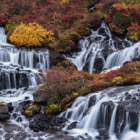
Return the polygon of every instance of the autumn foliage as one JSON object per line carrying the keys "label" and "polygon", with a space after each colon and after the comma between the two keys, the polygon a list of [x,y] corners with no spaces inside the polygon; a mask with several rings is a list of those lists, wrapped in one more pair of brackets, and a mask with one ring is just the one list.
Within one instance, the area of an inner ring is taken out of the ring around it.
{"label": "autumn foliage", "polygon": [[[118,86],[131,85],[140,83],[140,61],[134,61],[136,62],[131,62],[126,64],[120,68],[119,69],[110,71],[106,73],[98,74],[89,74],[85,72],[78,71],[74,68],[71,66],[66,68],[62,67],[54,67],[48,71],[47,78],[48,82],[43,86],[39,88],[39,90],[34,94],[45,94],[48,105],[44,110],[48,113],[55,112],[59,111],[63,109],[76,98],[76,97],[85,95],[90,93],[93,92],[105,89],[112,86]],[[58,106],[59,110],[55,109],[52,109],[51,105],[55,105],[56,109]]]}
{"label": "autumn foliage", "polygon": [[48,102],[51,102],[55,100],[59,100],[69,95],[73,92],[77,90],[84,85],[84,82],[83,77],[75,68],[71,67],[67,68],[68,69],[62,68],[54,67],[48,71],[47,74],[47,83],[43,86],[37,91],[37,94],[46,94],[46,100],[48,100]]}
{"label": "autumn foliage", "polygon": [[131,23],[131,26],[129,26],[127,36],[128,34],[128,38],[133,41],[137,41],[140,40],[140,25],[139,25],[136,23]]}
{"label": "autumn foliage", "polygon": [[37,23],[33,23],[25,24],[21,23],[18,27],[17,25],[15,29],[13,32],[10,37],[10,41],[18,46],[26,46],[30,47],[37,46],[35,47],[40,46],[41,46],[51,42],[53,42],[54,38],[53,37],[53,33],[52,31],[48,31],[38,24]]}
{"label": "autumn foliage", "polygon": [[[35,22],[47,29],[53,31],[55,39],[53,43],[50,43],[48,47],[58,52],[67,53],[66,47],[69,46],[70,50],[76,50],[77,43],[79,39],[90,34],[91,28],[98,28],[103,20],[108,24],[111,31],[117,35],[125,36],[127,35],[129,39],[136,41],[139,40],[139,34],[138,32],[140,24],[139,20],[140,14],[140,0],[100,0],[99,3],[93,0],[48,0],[20,0],[22,1],[16,0],[13,1],[9,0],[1,0],[0,3],[1,7],[0,12],[0,25],[5,25],[9,27],[7,31],[10,35],[13,30],[13,28],[21,23],[27,24]],[[9,25],[9,23],[15,23],[11,28]],[[94,6],[94,8],[90,10],[87,8]],[[134,33],[130,34],[131,30]],[[73,32],[75,35],[77,36],[73,36]],[[136,27],[136,30],[133,28]]]}

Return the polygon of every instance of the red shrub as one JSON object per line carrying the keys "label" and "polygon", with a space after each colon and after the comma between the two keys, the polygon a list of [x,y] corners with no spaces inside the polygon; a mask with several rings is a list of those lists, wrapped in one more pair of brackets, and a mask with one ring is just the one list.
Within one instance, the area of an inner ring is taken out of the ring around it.
{"label": "red shrub", "polygon": [[5,25],[6,24],[8,20],[8,16],[3,13],[0,13],[0,25]]}
{"label": "red shrub", "polygon": [[39,89],[38,93],[45,94],[46,94],[47,101],[48,100],[49,100],[53,98],[54,99],[61,99],[67,95],[69,95],[78,89],[82,86],[84,85],[84,83],[83,76],[75,69],[71,67],[67,68],[67,69],[55,67],[54,67],[48,71],[47,76],[47,82],[44,86]]}
{"label": "red shrub", "polygon": [[122,76],[124,74],[118,70],[111,70],[111,71],[104,74],[99,75],[97,78],[100,79],[112,80],[114,77],[118,76]]}

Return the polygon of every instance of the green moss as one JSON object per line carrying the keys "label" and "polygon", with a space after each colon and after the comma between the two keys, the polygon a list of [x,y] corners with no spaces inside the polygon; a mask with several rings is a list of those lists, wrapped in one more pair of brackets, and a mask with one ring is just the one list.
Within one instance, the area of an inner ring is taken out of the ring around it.
{"label": "green moss", "polygon": [[60,113],[61,109],[62,110],[59,104],[50,104],[50,105],[45,107],[44,110],[45,114],[48,114],[46,115],[51,114],[56,114]]}
{"label": "green moss", "polygon": [[14,22],[9,21],[6,25],[5,27],[5,31],[8,32],[12,29],[16,27],[18,25]]}

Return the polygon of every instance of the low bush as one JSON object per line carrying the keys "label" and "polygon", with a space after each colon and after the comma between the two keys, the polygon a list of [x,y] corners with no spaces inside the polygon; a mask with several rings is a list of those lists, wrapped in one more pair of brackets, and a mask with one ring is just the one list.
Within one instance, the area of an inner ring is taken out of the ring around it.
{"label": "low bush", "polygon": [[56,99],[57,101],[57,102],[66,96],[70,95],[72,92],[76,91],[80,88],[85,84],[85,82],[83,78],[82,74],[79,73],[75,68],[71,67],[65,68],[67,69],[60,67],[54,67],[48,71],[47,76],[47,83],[36,92],[39,94],[46,94],[46,99],[49,104],[52,103],[56,103]]}
{"label": "low bush", "polygon": [[54,38],[53,37],[53,33],[52,31],[48,31],[38,24],[37,23],[33,23],[25,24],[21,23],[18,27],[17,25],[10,37],[10,41],[16,45],[19,46],[25,46],[32,47],[36,46],[34,47],[45,45],[51,42],[53,42]]}

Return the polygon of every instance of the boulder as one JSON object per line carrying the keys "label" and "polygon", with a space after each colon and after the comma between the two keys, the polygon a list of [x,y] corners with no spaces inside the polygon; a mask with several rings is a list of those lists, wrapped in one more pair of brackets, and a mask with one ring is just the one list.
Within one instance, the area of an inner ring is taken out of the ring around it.
{"label": "boulder", "polygon": [[12,105],[4,102],[0,102],[0,121],[9,119],[10,115],[9,113],[10,113],[13,109]]}
{"label": "boulder", "polygon": [[61,117],[58,117],[50,115],[38,114],[40,115],[36,115],[30,122],[30,123],[29,127],[34,131],[38,131],[42,130],[40,131],[45,131],[49,129],[50,130],[55,130],[53,129],[57,130],[62,129],[60,128],[64,127],[64,125],[66,121],[67,120]]}
{"label": "boulder", "polygon": [[45,95],[45,93],[41,93],[35,92],[33,95],[34,102],[41,105],[45,105],[43,106],[47,105],[46,93]]}
{"label": "boulder", "polygon": [[23,112],[23,114],[27,117],[33,117],[34,115],[39,113],[41,109],[41,107],[39,105],[35,104],[30,104]]}
{"label": "boulder", "polygon": [[76,128],[77,124],[77,122],[72,122],[67,128],[67,129],[71,129]]}

